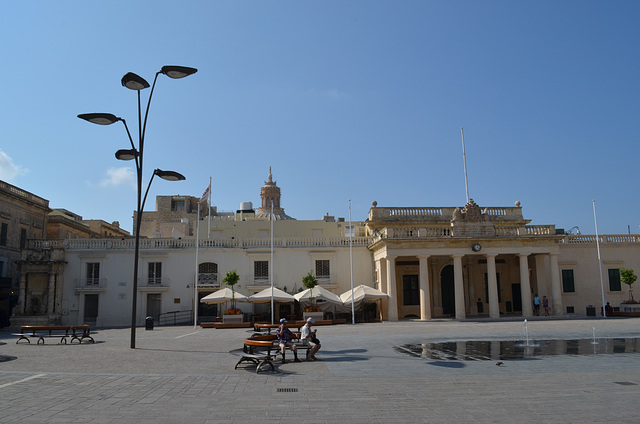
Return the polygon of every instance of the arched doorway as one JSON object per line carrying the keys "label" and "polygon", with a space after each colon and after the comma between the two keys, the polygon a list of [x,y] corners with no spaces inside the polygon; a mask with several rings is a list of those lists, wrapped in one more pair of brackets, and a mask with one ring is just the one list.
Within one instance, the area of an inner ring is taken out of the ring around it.
{"label": "arched doorway", "polygon": [[452,265],[446,265],[442,270],[440,276],[441,285],[442,305],[442,311],[443,315],[448,315],[455,316],[455,300],[454,277],[454,270]]}

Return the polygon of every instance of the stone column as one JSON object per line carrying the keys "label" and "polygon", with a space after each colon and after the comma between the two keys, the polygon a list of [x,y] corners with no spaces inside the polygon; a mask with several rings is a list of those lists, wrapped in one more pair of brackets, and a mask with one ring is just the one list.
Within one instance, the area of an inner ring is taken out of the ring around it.
{"label": "stone column", "polygon": [[420,308],[421,320],[429,320],[432,318],[431,303],[431,295],[429,279],[428,259],[429,255],[424,256],[419,256],[419,276],[420,298]]}
{"label": "stone column", "polygon": [[529,274],[528,262],[528,258],[529,254],[520,253],[519,256],[520,276],[521,286],[521,291],[522,311],[523,317],[528,317],[532,316],[532,307],[531,288]]}
{"label": "stone column", "polygon": [[387,293],[389,297],[388,302],[388,317],[389,321],[398,321],[398,309],[397,305],[396,284],[396,279],[395,256],[386,256],[387,268]]}
{"label": "stone column", "polygon": [[487,262],[487,271],[489,306],[489,316],[492,318],[500,318],[499,302],[498,289],[497,285],[496,270],[495,259],[497,255],[493,254],[486,254]]}
{"label": "stone column", "polygon": [[462,255],[453,255],[454,271],[454,280],[455,302],[455,314],[457,319],[464,319],[466,315],[464,293],[463,275],[462,268]]}
{"label": "stone column", "polygon": [[56,274],[52,271],[49,275],[48,288],[47,303],[47,307],[46,314],[51,315],[55,312],[54,306],[55,302],[54,295],[55,297]]}
{"label": "stone column", "polygon": [[26,308],[27,302],[26,297],[27,273],[21,273],[19,285],[19,292],[18,303],[14,309],[14,315],[26,315]]}
{"label": "stone column", "polygon": [[[388,288],[387,279],[386,260],[378,260],[377,262],[378,266],[377,270],[378,274],[378,289],[383,292],[387,293]],[[380,311],[382,315],[382,320],[388,320],[388,298],[381,299],[380,307]]]}
{"label": "stone column", "polygon": [[552,315],[562,315],[563,311],[562,292],[560,278],[560,272],[558,260],[559,254],[550,254],[550,259],[551,287],[551,291]]}

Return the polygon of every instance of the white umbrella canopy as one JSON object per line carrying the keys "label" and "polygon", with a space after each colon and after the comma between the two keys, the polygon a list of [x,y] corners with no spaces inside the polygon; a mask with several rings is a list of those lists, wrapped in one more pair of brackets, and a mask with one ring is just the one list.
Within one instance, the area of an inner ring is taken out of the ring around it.
{"label": "white umbrella canopy", "polygon": [[320,286],[316,286],[310,289],[307,289],[294,295],[294,298],[300,302],[312,302],[313,299],[320,300],[324,300],[328,302],[339,304],[343,303],[339,296]]}
{"label": "white umbrella canopy", "polygon": [[[269,287],[253,295],[249,296],[248,301],[254,303],[263,303],[270,302],[272,298],[272,288]],[[273,299],[275,302],[279,302],[283,303],[288,302],[292,302],[296,299],[293,296],[275,287],[273,289]]]}
{"label": "white umbrella canopy", "polygon": [[[233,294],[231,288],[226,287],[208,295],[204,297],[200,300],[201,303],[212,304],[219,304],[231,301],[233,300],[232,296]],[[241,293],[239,293],[236,289],[235,294],[235,301],[242,302],[247,302],[249,298]]]}
{"label": "white umbrella canopy", "polygon": [[[389,297],[387,294],[365,285],[359,285],[353,289],[354,302],[358,302],[364,299],[381,299]],[[344,304],[349,303],[353,300],[351,300],[352,291],[348,289],[348,291],[340,295],[340,298]]]}

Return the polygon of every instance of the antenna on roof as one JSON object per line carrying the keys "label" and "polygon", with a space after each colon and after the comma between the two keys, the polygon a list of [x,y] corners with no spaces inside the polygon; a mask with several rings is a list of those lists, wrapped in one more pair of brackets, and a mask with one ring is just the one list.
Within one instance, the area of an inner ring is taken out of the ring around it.
{"label": "antenna on roof", "polygon": [[461,127],[462,145],[463,152],[464,170],[465,178],[466,196],[466,200],[468,204],[469,202],[469,193],[468,184],[467,173],[466,156],[464,138],[463,127]]}

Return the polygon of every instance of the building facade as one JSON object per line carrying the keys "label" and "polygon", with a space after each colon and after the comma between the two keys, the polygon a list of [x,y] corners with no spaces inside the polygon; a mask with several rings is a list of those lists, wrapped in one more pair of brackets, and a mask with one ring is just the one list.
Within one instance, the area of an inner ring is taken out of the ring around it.
{"label": "building facade", "polygon": [[[302,289],[302,276],[312,271],[322,286],[339,295],[362,283],[388,294],[378,310],[384,320],[449,318],[533,316],[533,296],[549,298],[551,315],[584,315],[592,305],[601,305],[603,298],[615,306],[627,298],[627,288],[620,285],[618,268],[640,269],[640,235],[622,235],[592,236],[567,234],[551,225],[531,225],[518,202],[514,207],[481,207],[471,200],[463,207],[380,207],[374,201],[366,220],[350,223],[327,215],[317,220],[297,220],[287,215],[282,207],[280,190],[270,174],[261,192],[261,208],[254,210],[251,202],[243,202],[235,213],[221,213],[207,205],[198,212],[199,198],[190,196],[158,196],[155,212],[144,213],[141,231],[147,236],[141,239],[136,322],[141,326],[147,316],[196,311],[201,322],[213,319],[222,312],[216,307],[200,304],[199,299],[225,286],[222,280],[228,271],[236,270],[241,279],[235,289],[248,296],[272,285],[293,294]],[[46,317],[47,321],[66,324],[90,323],[102,327],[130,325],[134,239],[122,238],[35,240],[23,255],[23,264],[36,270],[38,266],[49,266],[49,302],[53,302]],[[268,305],[237,304],[245,313],[264,314]],[[293,312],[290,305],[277,305],[276,316],[285,316]],[[26,282],[20,286],[21,300],[32,297]],[[26,323],[34,317],[15,316]],[[598,244],[602,260],[598,261]]]}

